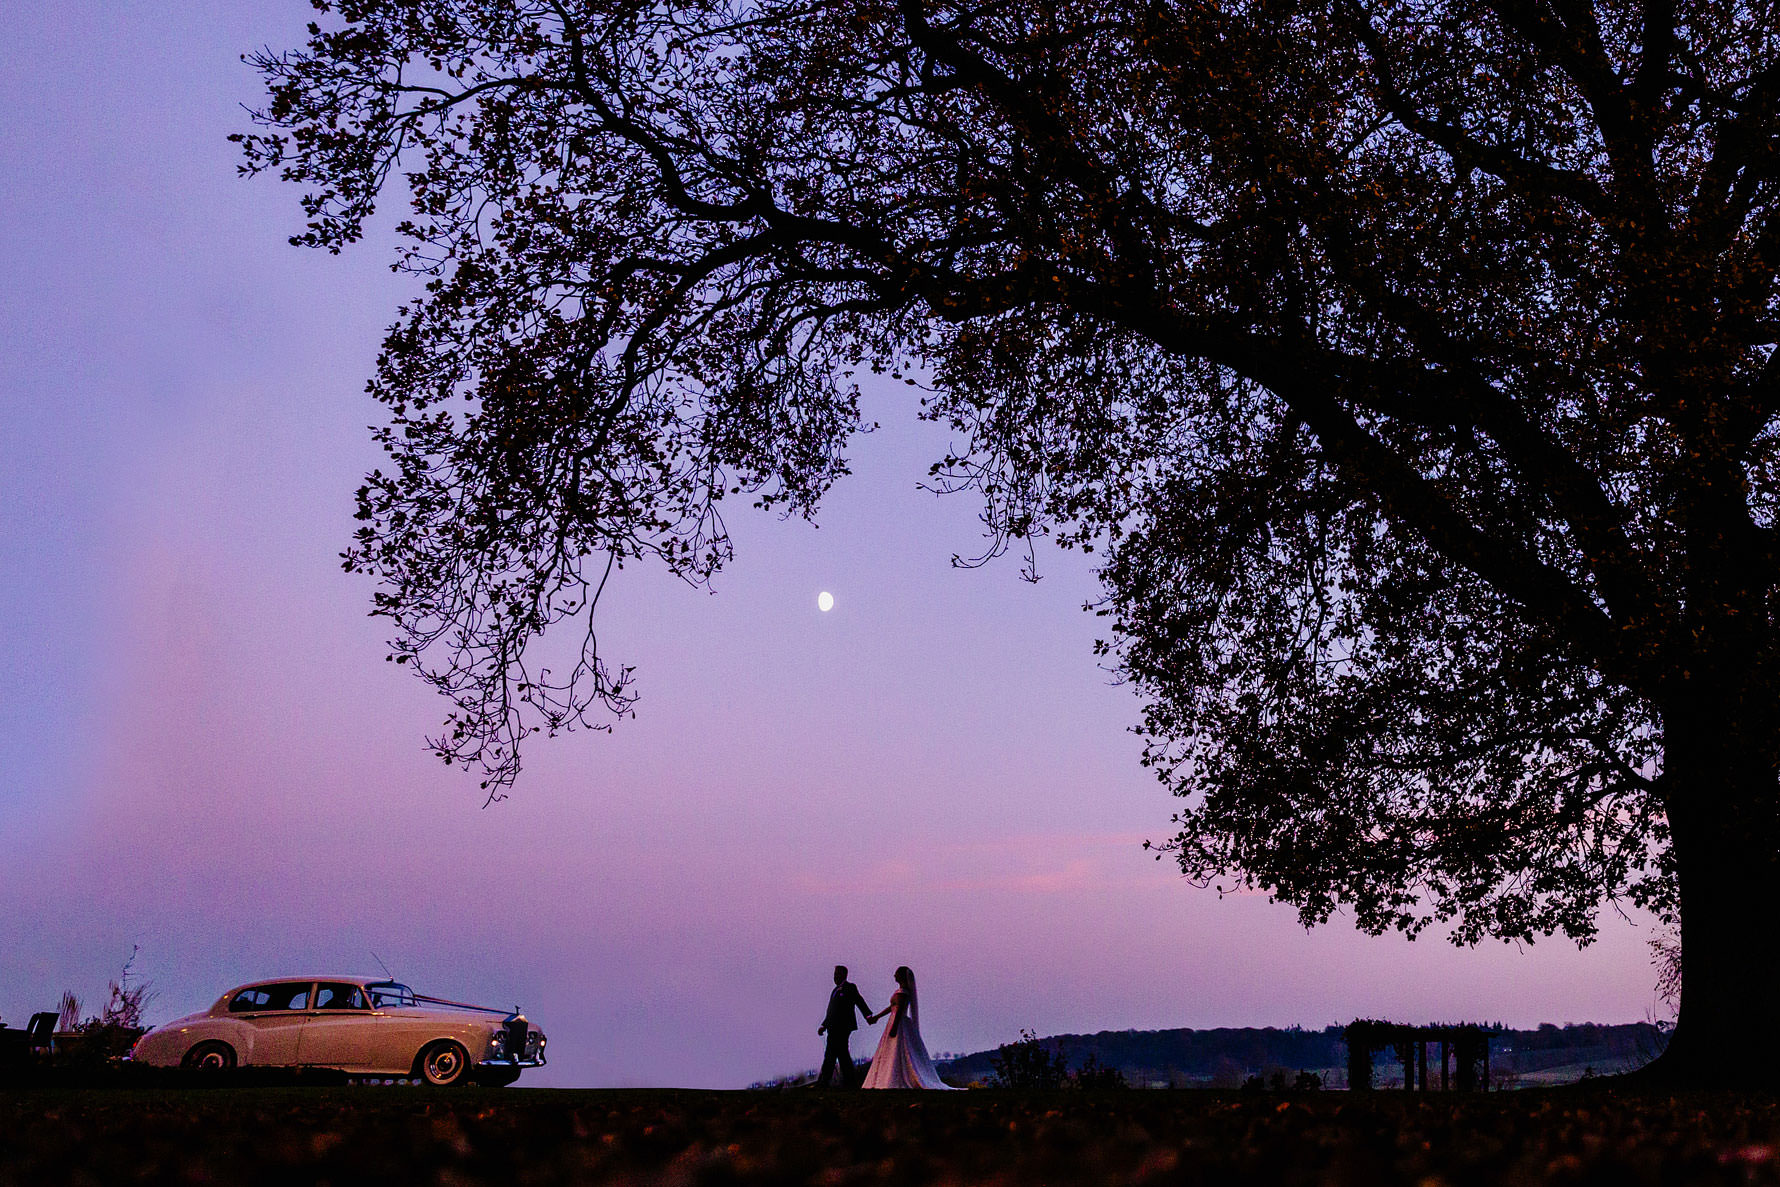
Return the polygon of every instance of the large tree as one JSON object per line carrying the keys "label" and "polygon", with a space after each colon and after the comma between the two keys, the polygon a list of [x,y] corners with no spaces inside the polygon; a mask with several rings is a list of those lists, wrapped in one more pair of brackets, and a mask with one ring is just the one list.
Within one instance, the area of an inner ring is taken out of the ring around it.
{"label": "large tree", "polygon": [[[399,268],[426,278],[389,333],[370,391],[387,406],[389,469],[369,477],[347,567],[375,575],[398,653],[457,702],[439,751],[486,767],[496,793],[513,777],[519,738],[629,706],[629,676],[592,647],[593,606],[612,565],[651,556],[696,582],[726,561],[725,497],[812,514],[861,426],[854,376],[887,371],[969,444],[935,466],[942,484],[980,493],[998,545],[1047,533],[1102,558],[1110,653],[1146,696],[1147,760],[1183,801],[1171,851],[1190,876],[1240,878],[1322,922],[1344,907],[1369,931],[1443,924],[1457,940],[1592,935],[1602,904],[1628,900],[1679,919],[1685,936],[1679,1023],[1663,1068],[1706,1081],[1780,1061],[1766,1007],[1780,978],[1777,650],[1780,183],[1780,11],[1764,0],[321,0],[306,48],[251,56],[270,88],[245,164],[308,186],[306,244],[336,251],[358,238],[380,195],[406,190]],[[535,655],[548,627],[576,632],[553,676]]]}

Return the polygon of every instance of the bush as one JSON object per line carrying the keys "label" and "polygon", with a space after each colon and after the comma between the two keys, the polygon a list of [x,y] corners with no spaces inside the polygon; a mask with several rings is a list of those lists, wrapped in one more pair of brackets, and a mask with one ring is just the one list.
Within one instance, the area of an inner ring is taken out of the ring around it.
{"label": "bush", "polygon": [[1118,1068],[1101,1063],[1095,1053],[1089,1053],[1081,1066],[1072,1076],[1073,1087],[1085,1091],[1114,1091],[1129,1088],[1124,1076]]}
{"label": "bush", "polygon": [[1062,1088],[1068,1079],[1067,1061],[1054,1043],[1047,1046],[1031,1030],[1021,1029],[1019,1042],[1000,1045],[990,1059],[993,1070],[991,1085],[997,1087],[1032,1090],[1047,1090]]}
{"label": "bush", "polygon": [[96,1018],[89,1019],[80,1029],[88,1029],[93,1027],[132,1030],[142,1030],[143,1010],[157,994],[149,981],[139,981],[135,986],[129,985],[129,967],[127,963],[121,980],[110,982],[107,1003]]}
{"label": "bush", "polygon": [[143,980],[131,984],[131,970],[138,951],[133,949],[131,956],[124,964],[119,978],[109,983],[107,1001],[98,1014],[79,1022],[80,1000],[72,991],[63,993],[58,1028],[62,1033],[57,1040],[57,1062],[76,1067],[102,1065],[125,1055],[144,1032],[143,1011],[157,994],[151,982]]}
{"label": "bush", "polygon": [[1302,1069],[1288,1082],[1286,1069],[1275,1068],[1265,1078],[1259,1074],[1251,1074],[1241,1083],[1241,1092],[1252,1094],[1263,1092],[1284,1093],[1299,1093],[1321,1091],[1323,1087],[1321,1075]]}

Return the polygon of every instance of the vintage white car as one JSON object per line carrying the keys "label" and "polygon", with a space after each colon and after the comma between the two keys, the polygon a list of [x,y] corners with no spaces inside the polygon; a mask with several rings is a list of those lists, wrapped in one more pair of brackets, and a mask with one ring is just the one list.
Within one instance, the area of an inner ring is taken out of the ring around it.
{"label": "vintage white car", "polygon": [[222,1070],[240,1066],[329,1068],[367,1077],[417,1078],[438,1086],[471,1082],[500,1086],[514,1083],[522,1069],[544,1065],[546,1037],[521,1014],[418,995],[405,985],[390,980],[347,977],[291,977],[252,983],[229,990],[209,1009],[154,1028],[139,1038],[128,1058],[145,1065]]}

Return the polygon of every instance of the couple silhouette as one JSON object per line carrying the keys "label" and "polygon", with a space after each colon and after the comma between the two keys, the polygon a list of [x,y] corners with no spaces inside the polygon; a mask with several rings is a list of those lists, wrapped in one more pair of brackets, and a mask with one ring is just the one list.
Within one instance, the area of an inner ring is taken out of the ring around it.
{"label": "couple silhouette", "polygon": [[847,966],[837,965],[834,970],[834,987],[818,1034],[827,1036],[824,1058],[815,1086],[828,1088],[838,1070],[840,1087],[852,1087],[853,1063],[850,1051],[850,1037],[857,1028],[856,1013],[869,1025],[892,1015],[860,1087],[949,1090],[935,1070],[920,1034],[918,1000],[914,975],[907,966],[900,966],[893,975],[897,986],[886,1008],[874,1014],[848,976]]}

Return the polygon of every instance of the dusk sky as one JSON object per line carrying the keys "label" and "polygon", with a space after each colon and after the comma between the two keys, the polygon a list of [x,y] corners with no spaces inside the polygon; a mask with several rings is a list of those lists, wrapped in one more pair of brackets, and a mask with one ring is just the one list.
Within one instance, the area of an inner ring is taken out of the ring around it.
{"label": "dusk sky", "polygon": [[0,53],[0,394],[8,430],[0,450],[0,617],[0,1018],[15,1026],[71,988],[95,1008],[134,944],[157,991],[150,1022],[204,1007],[230,984],[287,973],[378,971],[372,952],[422,992],[523,1007],[551,1035],[551,1065],[526,1084],[736,1086],[818,1064],[830,966],[847,962],[870,1005],[884,1005],[898,963],[919,974],[925,1039],[933,1051],[977,1050],[1034,1031],[1456,1020],[1631,1022],[1658,1011],[1643,922],[1608,914],[1598,944],[1455,949],[1436,936],[1367,938],[1343,918],[1307,934],[1288,907],[1191,886],[1140,848],[1167,835],[1173,801],[1138,763],[1137,700],[1095,664],[1092,572],[1076,557],[1040,551],[1041,583],[1023,583],[1013,561],[960,572],[950,558],[982,547],[974,504],[917,489],[948,440],[888,387],[866,409],[884,428],[861,440],[817,527],[732,508],[738,558],[706,593],[645,567],[624,570],[602,607],[605,650],[637,668],[643,701],[615,732],[533,741],[513,797],[485,810],[475,779],[424,752],[447,706],[385,658],[367,583],[338,569],[379,409],[362,391],[382,332],[409,283],[388,271],[390,240],[375,237],[339,258],[287,246],[302,219],[291,187],[236,178],[232,133],[259,92],[241,52],[295,44],[312,12],[302,0],[7,4]]}

